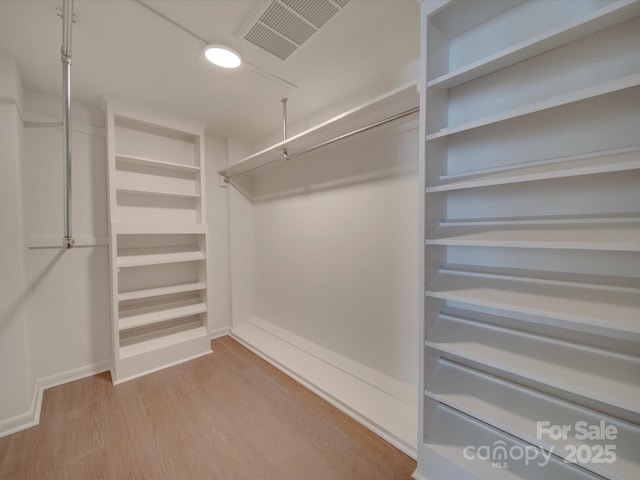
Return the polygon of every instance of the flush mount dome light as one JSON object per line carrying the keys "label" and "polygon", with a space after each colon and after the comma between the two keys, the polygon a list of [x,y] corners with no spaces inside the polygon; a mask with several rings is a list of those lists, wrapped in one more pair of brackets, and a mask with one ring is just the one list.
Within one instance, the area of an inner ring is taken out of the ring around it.
{"label": "flush mount dome light", "polygon": [[205,49],[205,56],[209,61],[218,66],[225,68],[237,68],[241,63],[240,56],[233,50],[223,45],[208,45]]}

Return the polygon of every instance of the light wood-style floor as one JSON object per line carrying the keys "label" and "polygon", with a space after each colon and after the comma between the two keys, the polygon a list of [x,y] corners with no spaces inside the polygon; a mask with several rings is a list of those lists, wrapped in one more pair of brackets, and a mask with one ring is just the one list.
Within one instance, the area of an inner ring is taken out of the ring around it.
{"label": "light wood-style floor", "polygon": [[47,390],[44,395],[40,426],[0,439],[0,479],[121,480],[139,479],[224,480],[379,480],[410,479],[415,467],[414,461],[228,337],[224,337],[211,342],[216,353],[113,387],[108,372]]}

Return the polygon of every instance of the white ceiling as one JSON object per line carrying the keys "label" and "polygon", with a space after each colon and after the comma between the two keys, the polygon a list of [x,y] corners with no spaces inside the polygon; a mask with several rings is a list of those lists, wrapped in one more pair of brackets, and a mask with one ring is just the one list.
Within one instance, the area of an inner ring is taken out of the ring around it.
{"label": "white ceiling", "polygon": [[[343,99],[379,78],[417,59],[418,55],[419,16],[417,0],[352,0],[342,13],[324,27],[284,63],[240,38],[238,34],[266,0],[144,0],[147,4],[211,43],[225,43],[240,52],[244,59],[298,86],[289,87],[245,64],[235,70],[220,69],[207,62],[204,56],[202,43],[132,0],[75,0],[74,5],[72,100],[96,107],[102,95],[113,96],[201,121],[209,125],[208,133],[254,142],[278,131],[281,124],[281,97],[289,97],[289,120],[295,122]],[[0,49],[15,57],[24,88],[54,94],[61,92],[61,22],[55,11],[62,5],[62,0],[0,0]]]}

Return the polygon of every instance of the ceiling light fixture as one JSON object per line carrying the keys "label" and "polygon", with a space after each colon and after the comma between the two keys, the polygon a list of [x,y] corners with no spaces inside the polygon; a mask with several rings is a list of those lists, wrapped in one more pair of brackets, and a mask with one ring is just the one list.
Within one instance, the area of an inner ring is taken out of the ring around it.
{"label": "ceiling light fixture", "polygon": [[[151,12],[185,33],[191,36],[206,46],[209,42],[190,30],[163,14],[148,5],[140,0],[134,0],[137,4]],[[299,86],[256,65],[246,60],[240,63],[243,63],[257,73],[265,77],[276,81],[286,87],[299,88]]]}
{"label": "ceiling light fixture", "polygon": [[205,49],[205,56],[211,63],[224,68],[237,68],[241,63],[241,59],[237,52],[223,45],[208,45]]}

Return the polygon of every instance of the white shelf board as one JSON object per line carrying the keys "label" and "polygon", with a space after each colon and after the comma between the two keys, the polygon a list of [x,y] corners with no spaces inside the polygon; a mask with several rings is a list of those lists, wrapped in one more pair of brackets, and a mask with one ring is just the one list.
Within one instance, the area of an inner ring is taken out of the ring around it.
{"label": "white shelf board", "polygon": [[459,174],[442,176],[437,184],[426,188],[426,193],[433,193],[456,190],[543,180],[557,178],[635,170],[640,169],[640,146],[632,147],[565,157],[540,161],[519,164]]}
{"label": "white shelf board", "polygon": [[206,284],[201,282],[173,285],[164,287],[127,291],[118,293],[118,299],[120,302],[130,300],[149,298],[158,296],[169,295],[179,293],[192,292],[206,289]]}
{"label": "white shelf board", "polygon": [[207,230],[207,224],[163,224],[125,223],[115,222],[111,224],[111,232],[116,235],[127,235],[156,234],[204,234]]}
{"label": "white shelf board", "polygon": [[433,133],[427,135],[426,139],[429,141],[477,128],[557,107],[634,87],[640,85],[640,73],[636,73],[595,85],[576,90],[572,92],[560,95],[507,111],[483,117],[451,127],[447,127]]}
{"label": "white shelf board", "polygon": [[120,308],[119,317],[119,329],[120,331],[180,318],[201,314],[207,311],[206,306],[200,297],[194,297],[188,299],[176,300],[168,302],[166,301],[153,302],[142,306],[138,306],[127,308]]}
{"label": "white shelf board", "polygon": [[550,386],[640,414],[640,387],[638,380],[640,373],[640,358],[575,344],[462,318],[463,310],[457,315],[441,313],[431,330],[426,342],[427,346]]}
{"label": "white shelf board", "polygon": [[281,157],[284,147],[292,155],[334,138],[416,107],[420,104],[417,89],[417,80],[408,84],[395,89],[375,99],[348,111],[272,146],[245,158],[232,165],[218,171],[221,176],[233,176],[272,163]]}
{"label": "white shelf board", "polygon": [[543,53],[567,44],[619,23],[626,21],[640,13],[640,4],[635,0],[620,0],[579,19],[560,26],[550,31],[539,35],[453,71],[435,78],[428,82],[428,88],[452,88]]}
{"label": "white shelf board", "polygon": [[571,249],[622,251],[640,251],[640,217],[618,219],[595,219],[571,221],[575,219],[564,220],[520,222],[516,221],[452,222],[443,222],[431,233],[426,241],[426,245],[478,246],[503,247]]}
{"label": "white shelf board", "polygon": [[158,247],[121,249],[117,257],[116,267],[120,268],[173,263],[199,261],[203,261],[205,258],[204,254],[194,245],[190,246]]}
{"label": "white shelf board", "polygon": [[[640,465],[637,456],[637,445],[640,445],[640,427],[616,419],[581,407],[576,405],[441,358],[429,379],[425,395],[518,438],[541,447],[564,459],[571,453],[566,448],[567,444],[592,446],[602,444],[603,440],[577,439],[575,428],[576,422],[585,422],[589,425],[600,425],[600,421],[605,421],[606,425],[613,425],[617,429],[616,448],[616,461],[609,464],[588,462],[580,465],[611,480],[621,480],[632,478]],[[566,439],[553,439],[548,435],[538,436],[537,422],[546,421],[553,425],[571,425],[572,429]]]}
{"label": "white shelf board", "polygon": [[[465,447],[472,446],[474,451],[467,450],[467,454],[476,453],[478,447],[485,446],[490,450],[497,445],[504,445],[507,451],[525,451],[528,444],[445,406],[440,403],[428,426],[425,442],[427,448],[431,449],[454,464],[467,471],[471,474],[463,478],[506,480],[526,479],[531,480],[547,480],[552,479],[573,480],[596,479],[593,475],[584,470],[565,463],[553,456],[544,458],[540,456],[527,462],[525,459],[505,458],[509,468],[495,468],[493,462],[500,462],[495,459],[482,460],[477,457],[468,460],[465,456]],[[536,450],[536,446],[529,446],[532,452]],[[547,464],[542,463],[547,459],[549,460]],[[461,478],[456,475],[450,478]]]}
{"label": "white shelf board", "polygon": [[123,193],[140,195],[163,196],[180,198],[195,199],[199,199],[201,194],[193,193],[182,193],[178,192],[162,191],[147,189],[141,187],[136,189],[128,188],[116,188],[116,193]]}
{"label": "white shelf board", "polygon": [[587,332],[634,341],[640,341],[640,290],[635,288],[627,288],[605,283],[597,284],[552,280],[547,278],[517,275],[485,273],[461,269],[442,268],[424,293],[429,297],[461,302],[469,304],[539,316],[552,320],[551,324],[560,324],[566,328],[574,328]]}
{"label": "white shelf board", "polygon": [[116,154],[116,162],[122,164],[134,165],[174,171],[196,173],[201,170],[198,166],[162,161],[144,157],[125,155]]}
{"label": "white shelf board", "polygon": [[192,341],[197,339],[206,338],[208,341],[208,334],[201,321],[196,319],[190,322],[162,329],[158,329],[153,332],[142,335],[121,338],[119,354],[121,359],[126,359],[167,348],[178,344]]}

